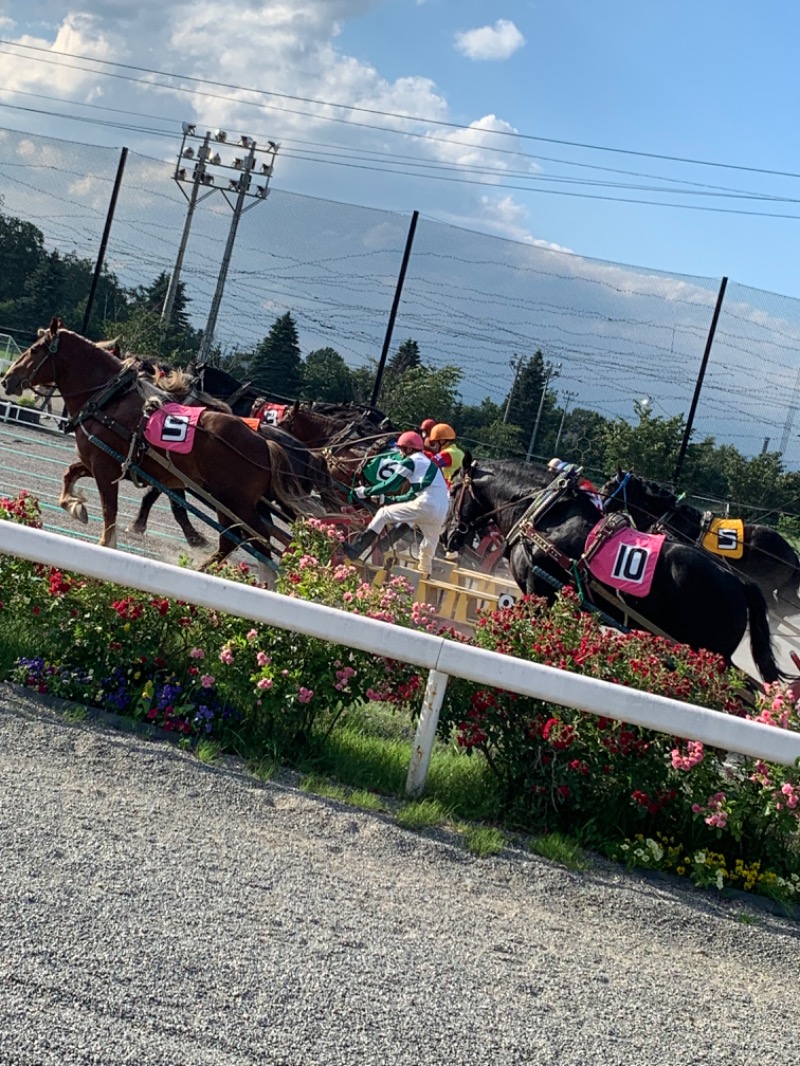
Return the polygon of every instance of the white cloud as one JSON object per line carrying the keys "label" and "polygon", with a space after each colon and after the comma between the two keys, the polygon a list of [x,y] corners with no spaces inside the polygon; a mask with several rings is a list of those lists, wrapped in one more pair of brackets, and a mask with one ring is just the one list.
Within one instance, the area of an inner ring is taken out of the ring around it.
{"label": "white cloud", "polygon": [[[45,88],[56,94],[70,95],[96,83],[97,75],[95,71],[82,70],[59,57],[53,56],[54,63],[44,63],[32,61],[30,52],[22,52],[17,56],[5,55],[3,65],[3,88],[7,91],[21,91]],[[108,35],[101,30],[92,16],[77,14],[67,16],[61,24],[53,41],[26,35],[17,39],[20,44],[56,52],[66,52],[107,60],[115,58],[117,51]]]}
{"label": "white cloud", "polygon": [[487,26],[456,33],[455,46],[458,51],[469,58],[477,60],[502,60],[508,58],[526,44],[525,38],[512,21],[505,19],[499,19],[491,26]]}

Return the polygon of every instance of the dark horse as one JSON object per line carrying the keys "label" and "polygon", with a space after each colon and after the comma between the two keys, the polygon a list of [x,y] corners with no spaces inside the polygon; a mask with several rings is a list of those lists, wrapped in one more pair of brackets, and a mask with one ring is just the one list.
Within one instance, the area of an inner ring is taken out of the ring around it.
{"label": "dark horse", "polygon": [[[703,514],[696,507],[680,502],[673,492],[653,481],[620,470],[602,488],[606,511],[627,510],[638,530],[653,530],[656,525],[679,540],[695,545],[699,543],[704,525]],[[741,576],[755,582],[765,594],[768,605],[776,614],[800,611],[798,592],[800,585],[800,560],[796,552],[780,533],[768,526],[757,524],[744,524],[742,558],[726,563]]]}
{"label": "dark horse", "polygon": [[[123,472],[123,462],[103,449],[110,448],[118,455],[128,455],[128,434],[136,430],[142,421],[145,400],[138,379],[132,387],[121,388],[108,395],[120,375],[120,363],[116,356],[61,326],[55,317],[48,328],[39,331],[39,339],[14,362],[1,381],[8,395],[19,395],[27,388],[54,384],[59,389],[75,429],[79,460],[66,471],[59,505],[77,518],[86,521],[85,502],[72,492],[74,482],[88,470],[98,486],[105,526],[99,543],[114,548],[117,540],[118,482]],[[174,471],[165,468],[148,452],[137,465],[170,489],[182,488],[188,480],[201,487],[214,500],[221,531],[218,550],[208,562],[224,560],[237,545],[223,532],[238,525],[257,539],[268,554],[271,529],[262,517],[264,500],[275,502],[289,513],[305,510],[306,499],[292,472],[283,448],[253,433],[240,419],[224,412],[203,410],[199,417],[193,450],[185,454],[169,452]],[[97,400],[103,409],[90,406]]]}
{"label": "dark horse", "polygon": [[[252,413],[254,406],[270,401],[290,407],[295,401],[284,398],[276,398],[277,394],[267,396],[250,382],[242,382],[225,370],[207,363],[190,364],[189,371],[196,378],[199,388],[206,393],[226,402],[235,414],[247,417]],[[391,429],[385,414],[370,405],[353,402],[337,402],[313,401],[303,405],[317,413],[330,416],[342,426],[350,422],[367,423],[377,429]]]}
{"label": "dark horse", "polygon": [[[765,681],[772,682],[782,677],[772,650],[765,599],[755,583],[742,580],[717,565],[712,558],[682,543],[666,540],[661,550],[650,591],[646,597],[622,597],[629,606],[677,642],[720,654],[729,664],[749,624],[752,657]],[[491,516],[507,539],[519,519],[527,512],[538,493],[553,482],[552,473],[542,467],[511,461],[492,461],[480,466],[468,456],[463,468],[453,480],[450,512],[443,537],[447,551],[457,550]],[[584,552],[587,536],[602,517],[592,499],[572,481],[550,507],[535,518],[535,531],[564,558],[578,561]],[[509,560],[512,574],[524,593],[554,598],[553,587],[535,572],[536,568],[567,584],[573,580],[572,572],[528,536],[511,536]],[[610,616],[616,613],[600,599],[600,603]]]}

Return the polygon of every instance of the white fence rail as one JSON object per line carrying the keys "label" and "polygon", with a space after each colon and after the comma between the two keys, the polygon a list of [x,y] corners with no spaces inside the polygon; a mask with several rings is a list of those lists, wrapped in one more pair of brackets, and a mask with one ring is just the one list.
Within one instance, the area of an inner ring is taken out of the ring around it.
{"label": "white fence rail", "polygon": [[430,671],[408,774],[407,791],[412,796],[423,792],[439,713],[449,676],[455,676],[656,730],[783,765],[793,765],[800,756],[800,735],[729,715],[470,646],[212,576],[0,520],[0,552],[186,602],[409,663]]}

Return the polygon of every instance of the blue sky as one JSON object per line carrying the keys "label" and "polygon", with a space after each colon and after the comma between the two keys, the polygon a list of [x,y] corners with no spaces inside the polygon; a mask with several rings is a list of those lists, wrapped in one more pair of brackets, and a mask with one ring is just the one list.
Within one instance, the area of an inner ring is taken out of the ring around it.
{"label": "blue sky", "polygon": [[[676,0],[669,6],[614,0],[280,0],[177,0],[81,0],[0,0],[0,38],[29,48],[0,47],[0,123],[2,127],[96,144],[121,145],[164,159],[173,157],[181,119],[242,130],[283,144],[273,180],[275,188],[405,212],[600,259],[706,277],[728,276],[745,285],[800,296],[800,266],[795,248],[800,209],[800,151],[796,138],[798,17],[792,4]],[[159,91],[116,63],[227,83],[241,89],[220,89],[193,81],[194,96],[182,91],[180,76]],[[702,210],[617,202],[613,199],[687,204]],[[61,57],[60,52],[105,60],[103,67]],[[424,171],[412,176],[412,163],[443,169]],[[255,97],[248,88],[286,95]],[[113,128],[108,122],[137,125],[139,130]]]}

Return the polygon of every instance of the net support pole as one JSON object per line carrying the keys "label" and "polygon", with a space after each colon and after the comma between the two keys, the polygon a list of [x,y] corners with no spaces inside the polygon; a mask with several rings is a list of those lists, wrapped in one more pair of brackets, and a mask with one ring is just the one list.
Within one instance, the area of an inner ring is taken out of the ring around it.
{"label": "net support pole", "polygon": [[712,347],[716,329],[728,281],[728,277],[723,277],[721,283],[708,334],[700,370],[698,376],[683,438],[673,474],[673,482],[676,486],[679,480],[689,443],[696,411]]}
{"label": "net support pole", "polygon": [[371,400],[371,406],[376,408],[379,395],[386,362],[391,342],[393,330],[401,296],[419,215],[419,211],[415,210],[412,215],[392,306],[374,384]]}
{"label": "net support pole", "polygon": [[81,335],[86,336],[95,298],[98,283],[103,267],[109,236],[126,162],[128,151],[128,147],[123,147],[121,153],[103,233],[85,309],[81,330]]}

